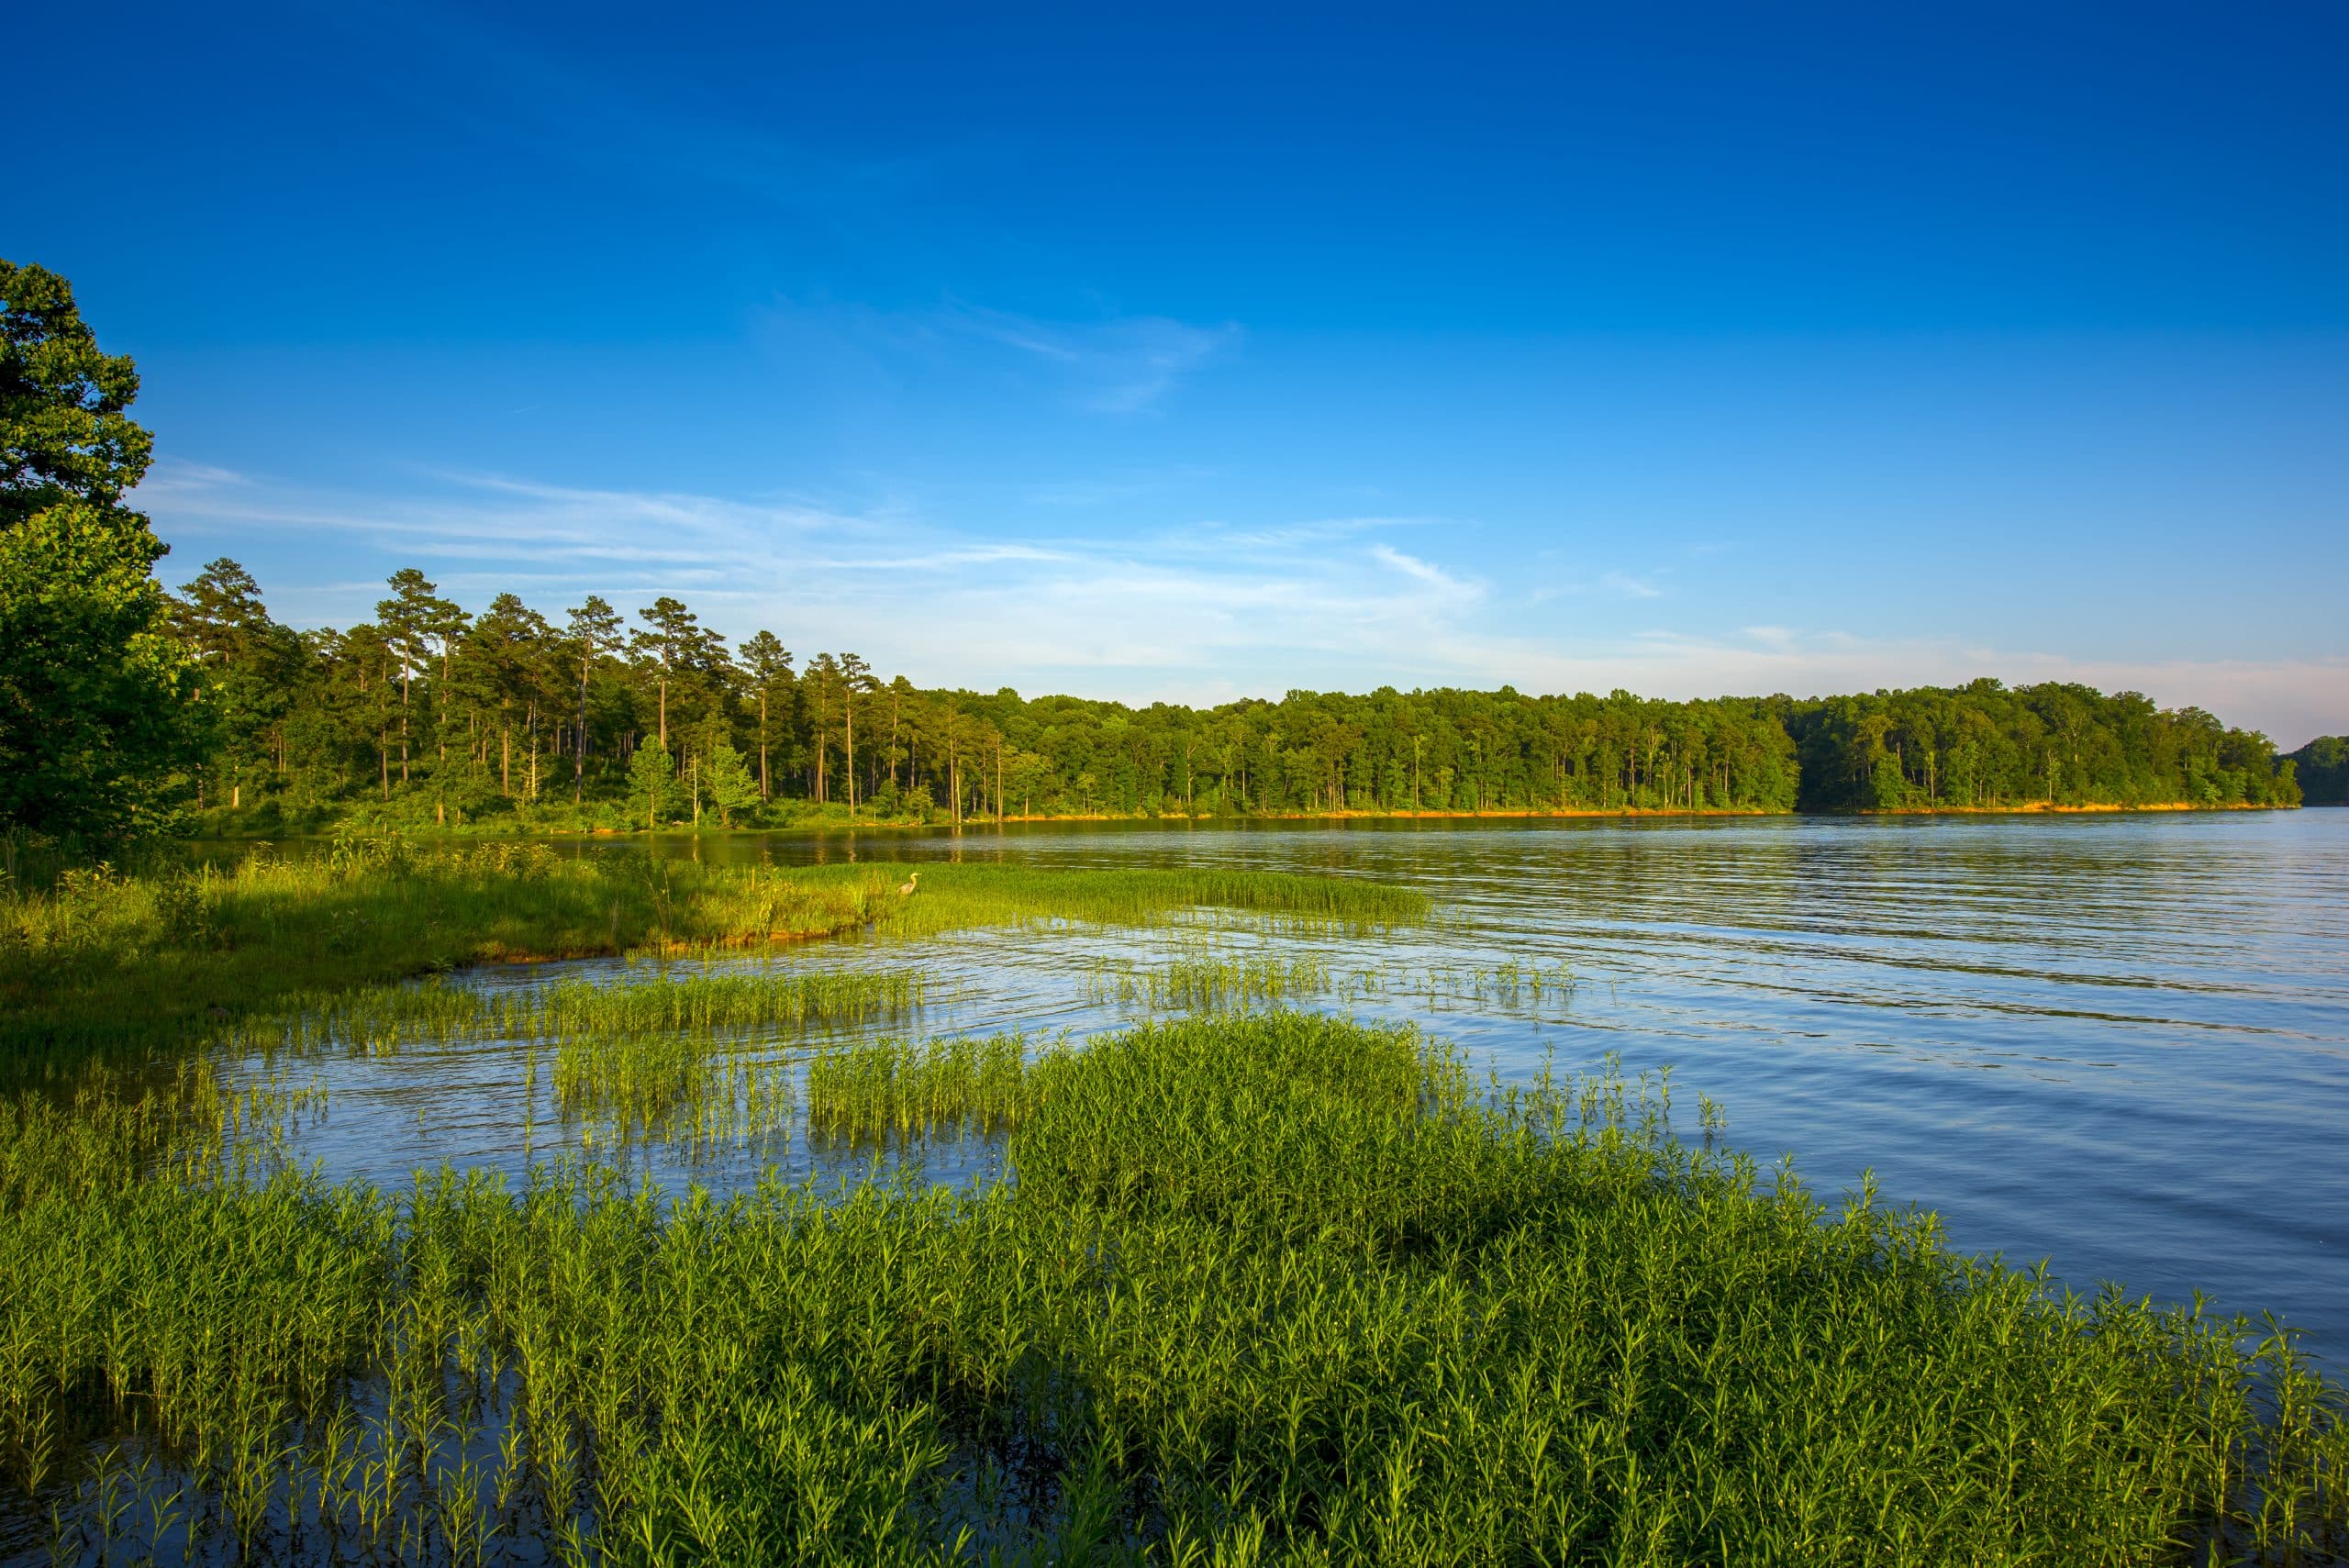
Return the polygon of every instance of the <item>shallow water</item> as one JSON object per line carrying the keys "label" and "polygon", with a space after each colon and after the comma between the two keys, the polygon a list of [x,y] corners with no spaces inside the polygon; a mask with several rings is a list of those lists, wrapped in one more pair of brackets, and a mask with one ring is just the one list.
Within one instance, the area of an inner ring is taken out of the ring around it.
{"label": "shallow water", "polygon": [[[1275,938],[1283,953],[1311,950],[1345,977],[1379,971],[1384,987],[1319,1003],[1368,1016],[1417,1018],[1511,1075],[1619,1054],[1630,1072],[1673,1066],[1676,1106],[1692,1132],[1699,1090],[1726,1105],[1731,1141],[1767,1162],[1791,1151],[1813,1184],[1832,1194],[1872,1167],[1887,1200],[1936,1207],[1958,1247],[2037,1262],[2082,1290],[2110,1279],[2166,1300],[2204,1288],[2222,1309],[2280,1313],[2336,1371],[2349,1366],[2349,811],[2043,818],[2039,817],[1031,827],[946,833],[784,834],[662,842],[661,851],[737,861],[1008,859],[1062,865],[1213,863],[1365,875],[1424,887],[1441,911],[1434,927],[1384,938]],[[331,1085],[331,1109],[296,1142],[329,1172],[394,1182],[442,1159],[512,1169],[581,1147],[519,1048],[488,1045],[303,1063]],[[1133,1015],[1086,995],[1086,964],[1266,940],[1212,921],[1208,930],[983,932],[925,943],[852,943],[792,950],[771,962],[919,966],[955,983],[957,997],[925,1013],[920,1033],[1097,1030]],[[793,1134],[695,1160],[672,1146],[630,1151],[651,1175],[729,1188],[774,1162],[794,1174],[854,1174],[871,1151],[818,1147]],[[1572,967],[1572,996],[1519,1003],[1434,1002],[1399,988],[1410,975],[1508,962]],[[931,1148],[929,1173],[956,1180],[993,1168],[998,1151],[973,1141]],[[483,972],[466,983],[498,985],[624,968],[610,962]]]}

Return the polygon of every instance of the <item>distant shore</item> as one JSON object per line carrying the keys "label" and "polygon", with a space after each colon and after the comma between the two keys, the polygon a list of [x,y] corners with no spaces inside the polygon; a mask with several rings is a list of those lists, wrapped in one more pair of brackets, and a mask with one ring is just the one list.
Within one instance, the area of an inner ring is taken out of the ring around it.
{"label": "distant shore", "polygon": [[[1337,811],[1230,814],[1131,813],[1037,813],[967,817],[961,821],[886,817],[843,819],[838,817],[729,827],[672,824],[651,831],[651,837],[968,828],[1001,826],[1121,822],[1220,826],[1257,823],[1418,821],[1499,821],[1891,817],[2108,816],[2299,810],[2299,805],[2156,803],[2143,804],[2029,802],[1991,806],[1938,806],[1803,811],[1735,807],[1675,808],[1516,807],[1476,810],[1391,810],[1353,808]],[[648,835],[643,828],[556,826],[497,819],[456,825],[365,829],[365,833],[429,840],[523,839],[630,839]],[[277,839],[329,837],[348,829],[344,825],[326,824],[270,831],[200,830],[191,837],[199,841],[267,841]]]}

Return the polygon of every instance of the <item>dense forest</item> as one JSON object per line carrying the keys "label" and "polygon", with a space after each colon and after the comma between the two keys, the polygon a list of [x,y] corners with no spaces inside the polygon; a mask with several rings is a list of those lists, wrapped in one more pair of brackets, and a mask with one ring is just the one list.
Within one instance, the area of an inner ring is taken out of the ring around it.
{"label": "dense forest", "polygon": [[1997,683],[1813,700],[1770,697],[1686,702],[1453,690],[1290,695],[1203,708],[918,688],[844,651],[801,660],[763,629],[732,648],[678,600],[661,597],[629,620],[596,596],[553,617],[507,594],[469,615],[414,569],[394,574],[373,620],[350,628],[295,632],[273,619],[252,578],[231,561],[215,561],[175,602],[175,627],[197,659],[217,745],[197,786],[213,822],[264,829],[345,821],[384,827],[492,822],[614,827],[792,821],[815,817],[967,820],[998,816],[1959,808],[2031,806],[2293,804],[2299,792],[2267,740],[2195,710],[2162,711],[2143,696],[2054,684],[2009,690]]}
{"label": "dense forest", "polygon": [[2349,806],[2349,736],[2320,737],[2289,754],[2288,761],[2294,765],[2306,805]]}
{"label": "dense forest", "polygon": [[552,617],[507,593],[469,612],[412,567],[394,573],[371,621],[343,628],[294,629],[277,621],[245,568],[217,559],[177,595],[165,595],[151,568],[168,550],[129,502],[151,459],[151,438],[127,415],[139,384],[129,359],[100,351],[62,277],[0,261],[0,831],[97,843],[185,827],[191,807],[213,829],[276,832],[335,826],[589,828],[1092,815],[2002,808],[2024,806],[2295,805],[2299,786],[2264,735],[2228,728],[2208,714],[2072,685],[1972,685],[1809,700],[1781,696],[1690,701],[1450,690],[1290,695],[1201,709],[916,687],[845,651],[799,658],[765,629],[732,646],[680,601],[663,596],[626,615],[596,595]]}

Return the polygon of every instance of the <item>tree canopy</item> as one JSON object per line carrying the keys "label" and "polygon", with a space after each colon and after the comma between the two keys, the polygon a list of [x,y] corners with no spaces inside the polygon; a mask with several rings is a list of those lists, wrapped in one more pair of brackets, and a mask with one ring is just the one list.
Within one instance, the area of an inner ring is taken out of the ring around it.
{"label": "tree canopy", "polygon": [[[1466,812],[1932,809],[2100,806],[2292,804],[2298,788],[2267,740],[2192,708],[2162,710],[2143,695],[2057,684],[2009,688],[1996,682],[1806,700],[1779,695],[1674,702],[1617,693],[1546,695],[1446,689],[1357,695],[1300,691],[1204,708],[916,687],[903,678],[883,681],[853,652],[818,652],[801,668],[777,635],[761,629],[732,651],[676,598],[644,606],[635,630],[598,598],[553,618],[505,594],[470,618],[417,573],[401,573],[379,622],[337,630],[249,636],[254,659],[296,650],[278,706],[240,703],[239,712],[278,714],[267,734],[217,753],[209,799],[247,792],[296,815],[354,817],[392,825],[458,817],[641,827],[675,822],[789,820],[813,810],[966,819],[1008,816]],[[429,636],[410,632],[407,606],[434,605]],[[239,578],[234,562],[216,562],[200,582]]]}
{"label": "tree canopy", "polygon": [[[0,261],[0,826],[102,840],[170,826],[211,745],[198,702],[198,654],[172,622],[172,606],[150,571],[166,550],[143,517],[124,504],[150,462],[151,438],[127,415],[139,384],[130,359],[101,352],[63,278],[44,269]],[[288,689],[282,670],[270,678],[272,695]],[[239,657],[239,670],[258,668],[259,661]]]}
{"label": "tree canopy", "polygon": [[2320,737],[2288,755],[2294,765],[2308,805],[2349,806],[2349,736]]}

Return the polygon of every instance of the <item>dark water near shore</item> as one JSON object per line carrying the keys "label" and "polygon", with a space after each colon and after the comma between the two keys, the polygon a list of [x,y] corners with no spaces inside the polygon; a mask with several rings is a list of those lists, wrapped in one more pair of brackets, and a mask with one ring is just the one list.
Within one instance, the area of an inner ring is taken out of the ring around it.
{"label": "dark water near shore", "polygon": [[[2168,1300],[2205,1288],[2223,1309],[2280,1313],[2339,1373],[2349,1365],[2349,811],[2143,817],[1294,824],[1186,828],[1128,824],[671,840],[661,852],[737,861],[1006,859],[1070,867],[1183,862],[1354,873],[1425,888],[1443,916],[1434,927],[1387,939],[1277,939],[1347,969],[1567,963],[1577,982],[1570,998],[1519,1007],[1430,1002],[1395,992],[1328,1005],[1372,1016],[1417,1018],[1510,1075],[1619,1054],[1629,1072],[1671,1065],[1676,1104],[1693,1131],[1698,1090],[1727,1106],[1731,1141],[1767,1162],[1790,1150],[1813,1185],[1832,1195],[1872,1167],[1886,1199],[1936,1207],[1957,1246],[2035,1262],[2083,1290],[2109,1279]],[[577,1143],[526,1084],[518,1051],[491,1046],[319,1062],[334,1101],[298,1148],[340,1173],[393,1181],[441,1158],[514,1169]],[[809,947],[774,962],[922,966],[960,984],[959,999],[927,1013],[921,1032],[1097,1029],[1129,1016],[1084,994],[1082,965],[1095,957],[1152,959],[1206,941],[1246,948],[1260,935],[989,931],[932,942]],[[773,1158],[796,1173],[854,1170],[857,1159],[794,1140],[696,1166],[662,1149],[638,1154],[653,1175],[732,1185]],[[475,984],[523,984],[607,964],[484,973]],[[947,1176],[985,1166],[985,1150],[944,1148],[932,1162]]]}

